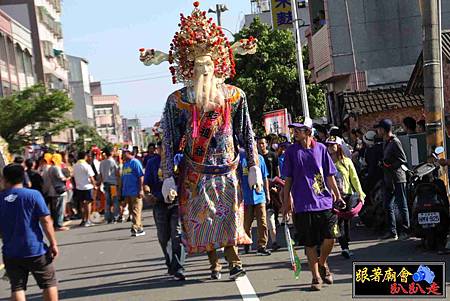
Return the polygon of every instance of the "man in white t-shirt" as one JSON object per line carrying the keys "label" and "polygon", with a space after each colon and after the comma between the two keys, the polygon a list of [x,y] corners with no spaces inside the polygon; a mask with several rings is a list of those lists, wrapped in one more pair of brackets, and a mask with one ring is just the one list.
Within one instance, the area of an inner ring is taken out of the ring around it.
{"label": "man in white t-shirt", "polygon": [[90,214],[91,214],[93,198],[93,190],[96,183],[94,177],[95,174],[91,166],[86,162],[87,154],[85,151],[80,151],[78,154],[78,162],[74,165],[73,170],[73,176],[75,183],[75,190],[74,197],[76,201],[82,203],[82,221],[80,226],[88,227],[92,225],[91,221],[89,219]]}

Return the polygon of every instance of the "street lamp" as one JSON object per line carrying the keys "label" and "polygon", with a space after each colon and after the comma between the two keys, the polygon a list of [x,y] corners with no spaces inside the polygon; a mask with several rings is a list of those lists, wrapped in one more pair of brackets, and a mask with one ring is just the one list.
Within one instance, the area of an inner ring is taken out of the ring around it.
{"label": "street lamp", "polygon": [[221,26],[221,13],[222,13],[229,10],[225,4],[216,4],[216,9],[210,8],[209,7],[208,13],[216,13],[217,17],[217,20],[218,26]]}

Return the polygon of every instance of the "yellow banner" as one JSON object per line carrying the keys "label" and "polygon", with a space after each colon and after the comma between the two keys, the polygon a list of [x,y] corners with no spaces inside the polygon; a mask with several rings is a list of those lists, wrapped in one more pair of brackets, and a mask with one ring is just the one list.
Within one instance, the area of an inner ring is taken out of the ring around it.
{"label": "yellow banner", "polygon": [[291,3],[295,3],[295,0],[271,0],[271,5],[273,25],[274,29],[279,28],[277,29],[282,29],[291,28],[293,20],[292,9]]}

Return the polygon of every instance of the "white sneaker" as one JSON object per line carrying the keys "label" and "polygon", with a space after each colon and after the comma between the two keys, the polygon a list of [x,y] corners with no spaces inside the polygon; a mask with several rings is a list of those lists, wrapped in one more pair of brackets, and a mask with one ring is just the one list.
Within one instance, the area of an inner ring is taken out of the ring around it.
{"label": "white sneaker", "polygon": [[146,234],[144,230],[142,230],[135,232],[135,235],[133,235],[137,237],[140,236],[144,236]]}

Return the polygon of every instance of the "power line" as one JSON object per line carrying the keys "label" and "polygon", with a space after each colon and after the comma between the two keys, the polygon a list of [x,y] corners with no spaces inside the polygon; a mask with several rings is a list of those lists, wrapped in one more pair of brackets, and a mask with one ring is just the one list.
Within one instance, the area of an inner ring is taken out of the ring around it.
{"label": "power line", "polygon": [[144,77],[159,75],[166,74],[169,72],[167,71],[161,71],[159,72],[149,73],[138,75],[130,76],[115,78],[110,78],[99,80],[95,80],[97,81],[106,82],[122,80],[134,79]]}
{"label": "power line", "polygon": [[118,81],[106,83],[104,84],[102,81],[102,86],[109,85],[121,84],[126,83],[130,83],[144,81],[153,80],[155,79],[168,78],[172,76],[168,75],[163,75],[161,76],[151,77],[139,79],[129,80]]}
{"label": "power line", "polygon": [[[147,81],[164,78],[168,78],[172,76],[168,75],[160,75],[162,76],[148,77],[147,77],[139,79],[127,80],[115,81],[104,83],[101,81],[100,81],[102,86],[113,85],[120,84],[135,83],[133,82]],[[68,84],[73,87],[76,86],[80,86],[84,85],[84,83],[80,81],[76,81],[78,82],[72,82]]]}

